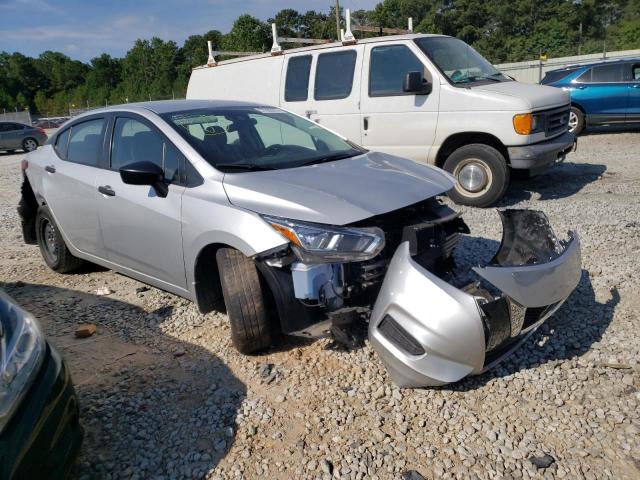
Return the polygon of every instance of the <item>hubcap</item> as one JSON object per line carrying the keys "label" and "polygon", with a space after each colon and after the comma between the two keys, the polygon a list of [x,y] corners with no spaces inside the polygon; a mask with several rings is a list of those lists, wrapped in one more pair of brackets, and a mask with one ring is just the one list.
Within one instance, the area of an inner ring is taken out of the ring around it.
{"label": "hubcap", "polygon": [[48,254],[53,260],[57,260],[57,250],[56,241],[55,228],[50,222],[46,222],[43,228],[43,235],[45,242],[45,248]]}
{"label": "hubcap", "polygon": [[568,126],[569,124],[569,131],[572,132],[575,130],[578,124],[578,119],[577,115],[573,112],[570,112]]}
{"label": "hubcap", "polygon": [[488,177],[486,170],[482,165],[476,162],[469,162],[461,168],[457,176],[459,184],[467,191],[475,193],[483,189],[487,185]]}
{"label": "hubcap", "polygon": [[25,149],[28,151],[32,151],[36,149],[37,147],[37,145],[35,141],[31,139],[29,139],[25,141]]}

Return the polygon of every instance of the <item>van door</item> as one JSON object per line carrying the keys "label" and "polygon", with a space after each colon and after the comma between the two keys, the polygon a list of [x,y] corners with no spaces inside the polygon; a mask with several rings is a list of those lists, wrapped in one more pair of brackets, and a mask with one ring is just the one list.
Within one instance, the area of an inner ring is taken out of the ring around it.
{"label": "van door", "polygon": [[281,94],[281,107],[303,116],[339,133],[357,144],[361,144],[360,91],[360,81],[364,48],[361,44],[303,53],[288,57],[285,67],[283,87]]}
{"label": "van door", "polygon": [[[397,43],[375,43],[366,45],[365,56],[366,60],[362,75],[361,95],[362,115],[362,145],[374,151],[380,151],[426,163],[429,149],[434,141],[438,115],[440,88],[437,73],[428,66],[417,46],[410,42]],[[424,78],[432,84],[431,93],[424,95],[403,92],[403,85],[406,74],[413,71],[421,72]]]}

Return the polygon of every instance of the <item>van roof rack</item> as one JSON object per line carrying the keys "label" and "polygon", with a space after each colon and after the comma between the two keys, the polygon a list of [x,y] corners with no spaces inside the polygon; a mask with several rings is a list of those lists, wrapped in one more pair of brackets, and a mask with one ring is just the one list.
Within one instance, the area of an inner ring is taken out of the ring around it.
{"label": "van roof rack", "polygon": [[[412,17],[408,17],[408,29],[389,28],[364,25],[351,25],[350,9],[345,9],[345,18],[346,30],[341,29],[339,41],[344,45],[352,45],[358,42],[356,38],[353,34],[351,30],[377,33],[381,35],[386,34],[409,34],[413,33],[413,21]],[[294,43],[314,45],[333,43],[332,39],[321,39],[290,37],[277,37],[277,24],[271,23],[273,43],[270,51],[271,55],[279,55],[284,53],[280,43]],[[220,55],[241,57],[246,56],[264,55],[266,52],[250,52],[213,50],[212,45],[212,41],[208,41],[208,60],[206,66],[209,67],[218,66],[215,57]]]}

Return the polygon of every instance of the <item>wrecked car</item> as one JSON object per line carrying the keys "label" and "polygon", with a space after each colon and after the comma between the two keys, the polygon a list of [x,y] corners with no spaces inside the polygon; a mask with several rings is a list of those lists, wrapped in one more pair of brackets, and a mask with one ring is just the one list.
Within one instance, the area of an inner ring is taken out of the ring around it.
{"label": "wrecked car", "polygon": [[507,355],[558,308],[576,286],[581,272],[579,239],[575,233],[560,241],[541,212],[503,211],[504,239],[493,261],[476,269],[477,279],[464,286],[449,282],[454,266],[453,253],[460,236],[470,232],[460,215],[438,198],[454,186],[454,177],[441,169],[365,149],[307,119],[274,107],[237,102],[189,100],[130,104],[93,111],[64,124],[45,147],[33,153],[23,162],[24,180],[20,208],[25,241],[38,244],[45,262],[57,272],[70,272],[88,260],[196,302],[201,312],[225,308],[229,319],[233,344],[240,352],[250,354],[270,347],[281,333],[312,338],[326,336],[363,316],[370,317],[368,336],[394,381],[403,387],[441,385],[487,369]]}

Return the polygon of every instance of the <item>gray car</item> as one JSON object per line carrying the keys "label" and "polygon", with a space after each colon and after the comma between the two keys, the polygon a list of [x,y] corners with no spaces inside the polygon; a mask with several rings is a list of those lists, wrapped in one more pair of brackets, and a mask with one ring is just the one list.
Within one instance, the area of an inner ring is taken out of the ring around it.
{"label": "gray car", "polygon": [[80,116],[61,128],[42,149],[29,155],[23,166],[25,176],[20,211],[25,241],[39,244],[45,263],[58,272],[70,272],[88,260],[196,302],[201,312],[227,308],[233,344],[244,354],[267,349],[282,334],[310,337],[343,336],[349,324],[365,317],[369,322],[369,339],[398,386],[438,386],[485,370],[507,356],[561,305],[578,283],[581,271],[579,238],[572,233],[567,240],[559,240],[540,211],[503,210],[504,237],[495,257],[488,265],[478,265],[472,280],[460,285],[452,255],[460,235],[470,232],[460,215],[438,199],[455,185],[452,176],[440,169],[382,153],[370,152],[309,120],[274,107],[236,102],[190,100],[142,103],[111,107]]}
{"label": "gray car", "polygon": [[46,133],[42,128],[34,127],[15,122],[0,122],[0,151],[4,150],[12,153],[16,150],[22,150],[26,152],[30,152],[36,150],[40,145],[44,145],[48,138]]}

